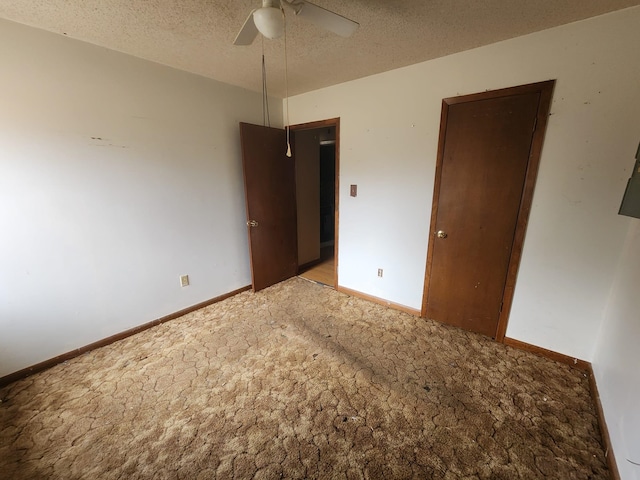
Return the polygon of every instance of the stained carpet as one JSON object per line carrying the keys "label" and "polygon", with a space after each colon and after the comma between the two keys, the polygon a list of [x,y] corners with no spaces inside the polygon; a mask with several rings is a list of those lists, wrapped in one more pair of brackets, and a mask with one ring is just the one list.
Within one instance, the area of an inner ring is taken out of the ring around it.
{"label": "stained carpet", "polygon": [[494,342],[486,338],[398,312],[295,278],[255,294],[247,292],[79,357],[0,389],[0,479],[181,479],[366,478],[503,479],[526,478],[588,479],[608,478],[595,411],[589,394],[588,379],[583,372]]}

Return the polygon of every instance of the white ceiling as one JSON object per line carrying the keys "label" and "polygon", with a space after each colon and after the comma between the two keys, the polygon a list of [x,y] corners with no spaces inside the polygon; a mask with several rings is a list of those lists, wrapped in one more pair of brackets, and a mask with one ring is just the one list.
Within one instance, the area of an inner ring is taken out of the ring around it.
{"label": "white ceiling", "polygon": [[[289,93],[293,95],[488,44],[640,4],[640,0],[356,0],[347,2],[336,0],[315,0],[316,4],[359,22],[360,27],[353,37],[346,39],[321,30],[299,18],[288,18],[287,36]],[[249,47],[232,46],[232,42],[249,12],[261,4],[260,0],[1,0],[0,17],[54,32],[256,91],[261,91],[261,42],[259,38]],[[280,40],[264,40],[270,95],[284,97],[284,42]]]}

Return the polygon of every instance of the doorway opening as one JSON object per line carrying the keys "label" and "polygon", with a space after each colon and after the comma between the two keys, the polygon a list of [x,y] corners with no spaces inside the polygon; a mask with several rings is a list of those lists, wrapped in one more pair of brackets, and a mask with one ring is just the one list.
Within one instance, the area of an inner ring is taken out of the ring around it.
{"label": "doorway opening", "polygon": [[338,192],[339,118],[292,126],[291,130],[294,145],[296,180],[297,229],[298,235],[298,274],[302,277],[334,288],[338,285],[337,274]]}

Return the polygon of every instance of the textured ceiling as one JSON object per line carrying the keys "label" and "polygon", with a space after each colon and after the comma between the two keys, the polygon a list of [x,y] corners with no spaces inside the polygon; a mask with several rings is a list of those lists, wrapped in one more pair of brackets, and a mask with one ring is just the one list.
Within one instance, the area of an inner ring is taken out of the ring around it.
{"label": "textured ceiling", "polygon": [[[316,4],[359,22],[360,27],[353,37],[346,39],[321,30],[301,19],[289,16],[287,31],[289,94],[297,94],[556,26],[640,4],[640,0],[409,0],[402,1],[366,0],[315,0]],[[249,47],[232,46],[232,42],[249,12],[261,4],[260,0],[1,0],[0,17],[54,32],[256,91],[261,91],[260,67],[262,44],[260,37]],[[270,94],[284,97],[284,41],[280,40],[264,40]]]}

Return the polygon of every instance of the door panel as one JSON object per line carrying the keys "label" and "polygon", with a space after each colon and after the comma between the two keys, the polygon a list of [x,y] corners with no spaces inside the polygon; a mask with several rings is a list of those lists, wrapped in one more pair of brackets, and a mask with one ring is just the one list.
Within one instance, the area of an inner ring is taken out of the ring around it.
{"label": "door panel", "polygon": [[[435,219],[432,223],[431,251],[426,310],[426,317],[490,336],[495,337],[499,320],[525,182],[540,99],[540,91],[531,91],[523,94],[514,94],[445,105],[446,113],[441,135],[440,181],[434,196]],[[439,231],[445,232],[441,237],[437,236]]]}
{"label": "door panel", "polygon": [[257,291],[284,280],[297,274],[297,246],[295,180],[294,159],[286,157],[286,136],[284,130],[243,123],[240,124],[247,217],[247,222],[255,222],[254,226],[248,226],[253,291]]}

